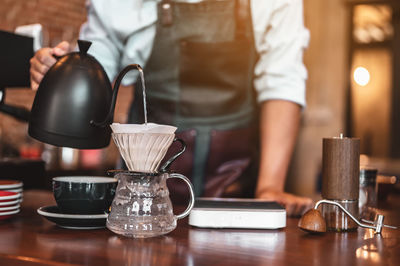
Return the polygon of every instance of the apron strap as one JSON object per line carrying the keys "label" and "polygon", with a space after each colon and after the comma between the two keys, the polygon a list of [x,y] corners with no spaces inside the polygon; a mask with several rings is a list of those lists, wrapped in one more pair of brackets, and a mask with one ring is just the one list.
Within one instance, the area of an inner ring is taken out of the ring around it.
{"label": "apron strap", "polygon": [[236,26],[236,39],[246,39],[248,35],[248,23],[251,22],[250,4],[250,0],[235,0]]}
{"label": "apron strap", "polygon": [[171,0],[162,0],[161,5],[161,15],[160,13],[161,19],[161,23],[162,25],[167,27],[172,25],[173,23],[173,16],[172,5]]}

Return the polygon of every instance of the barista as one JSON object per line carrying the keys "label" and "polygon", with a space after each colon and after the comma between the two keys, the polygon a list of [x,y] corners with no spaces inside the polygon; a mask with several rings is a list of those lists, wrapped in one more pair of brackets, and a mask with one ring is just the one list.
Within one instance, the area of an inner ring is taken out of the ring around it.
{"label": "barista", "polygon": [[[312,206],[312,200],[283,192],[288,167],[298,132],[301,108],[305,105],[305,87],[306,71],[302,62],[302,55],[308,41],[308,31],[303,27],[302,0],[241,0],[207,1],[196,0],[176,1],[165,0],[153,1],[115,1],[99,0],[88,3],[88,19],[81,29],[80,38],[94,42],[89,52],[100,61],[112,80],[125,65],[137,63],[143,66],[146,80],[149,122],[176,125],[179,130],[178,134],[188,145],[188,150],[173,165],[175,170],[191,178],[197,195],[218,197],[223,196],[246,196],[250,189],[259,198],[278,201],[285,206],[289,215],[298,215]],[[63,42],[53,48],[44,48],[38,51],[31,61],[31,88],[36,89],[44,74],[55,61],[52,55],[62,56],[70,50],[69,43]],[[134,100],[129,116],[129,123],[143,123],[141,90],[136,88]],[[138,76],[132,71],[123,79],[124,85],[135,83]],[[258,176],[258,182],[251,177]]]}

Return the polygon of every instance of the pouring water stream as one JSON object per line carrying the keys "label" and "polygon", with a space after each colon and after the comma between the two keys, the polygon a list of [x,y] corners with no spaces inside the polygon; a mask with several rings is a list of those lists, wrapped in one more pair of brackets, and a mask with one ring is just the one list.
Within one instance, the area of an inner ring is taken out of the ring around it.
{"label": "pouring water stream", "polygon": [[143,99],[144,117],[145,124],[147,127],[147,115],[146,98],[146,91],[145,86],[144,73],[142,68],[138,65],[137,68],[139,72],[141,81],[142,88],[143,94]]}

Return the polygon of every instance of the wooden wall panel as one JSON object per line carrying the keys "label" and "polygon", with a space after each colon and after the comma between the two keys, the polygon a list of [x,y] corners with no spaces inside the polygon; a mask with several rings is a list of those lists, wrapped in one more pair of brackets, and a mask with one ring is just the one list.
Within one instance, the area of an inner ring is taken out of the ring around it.
{"label": "wooden wall panel", "polygon": [[303,123],[286,186],[289,191],[299,194],[311,196],[315,194],[317,179],[321,171],[322,145],[322,138],[336,136],[344,132],[346,94],[349,70],[348,61],[348,12],[344,0],[304,0],[305,23],[311,34],[310,44],[305,54],[305,62],[309,75],[307,85],[307,105],[303,115]]}

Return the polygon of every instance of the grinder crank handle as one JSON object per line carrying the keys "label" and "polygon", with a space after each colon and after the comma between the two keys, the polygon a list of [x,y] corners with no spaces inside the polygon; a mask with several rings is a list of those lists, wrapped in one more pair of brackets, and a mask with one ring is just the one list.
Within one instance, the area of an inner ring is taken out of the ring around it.
{"label": "grinder crank handle", "polygon": [[359,226],[365,228],[374,229],[375,233],[380,234],[382,230],[382,227],[386,227],[394,229],[398,229],[396,227],[390,226],[383,224],[384,216],[382,215],[378,215],[375,222],[367,221],[370,223],[368,224],[364,224],[360,222],[348,211],[340,204],[336,202],[330,200],[326,200],[325,199],[318,201],[315,205],[314,209],[318,209],[318,206],[323,203],[328,204],[334,205],[338,207],[346,214]]}

